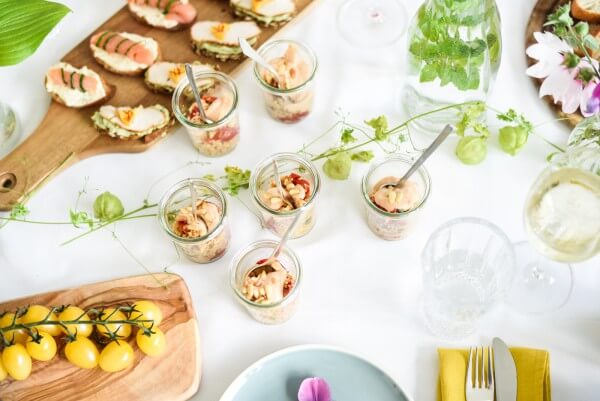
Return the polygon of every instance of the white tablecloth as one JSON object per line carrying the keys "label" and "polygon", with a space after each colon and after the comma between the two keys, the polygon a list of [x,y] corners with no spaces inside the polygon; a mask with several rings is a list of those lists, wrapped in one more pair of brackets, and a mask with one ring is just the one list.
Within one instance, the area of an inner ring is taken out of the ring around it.
{"label": "white tablecloth", "polygon": [[[152,271],[168,270],[183,276],[189,285],[198,316],[203,348],[203,375],[200,390],[193,400],[215,401],[242,370],[263,355],[295,344],[322,343],[340,346],[368,356],[392,375],[416,401],[434,400],[437,372],[436,347],[488,343],[493,336],[502,336],[509,344],[545,348],[551,353],[554,400],[592,400],[600,397],[600,258],[575,266],[575,289],[569,304],[558,312],[539,317],[526,317],[502,306],[486,317],[476,335],[459,344],[450,344],[433,337],[424,326],[420,308],[421,274],[419,255],[431,231],[447,219],[468,215],[483,217],[500,226],[515,242],[525,239],[521,211],[529,186],[546,164],[545,157],[552,149],[534,136],[523,152],[514,158],[502,152],[493,138],[486,162],[473,168],[460,164],[453,154],[456,138],[449,139],[427,164],[434,186],[421,226],[409,240],[388,243],[373,236],[365,224],[358,184],[366,166],[356,166],[349,181],[339,182],[324,178],[317,225],[311,235],[291,243],[305,269],[301,306],[296,316],[285,325],[270,327],[255,323],[236,302],[228,285],[228,266],[235,252],[256,239],[272,237],[237,199],[230,202],[233,237],[230,252],[217,263],[201,267],[184,260],[175,263],[175,252],[155,219],[117,224],[117,237]],[[235,152],[203,168],[195,165],[172,176],[157,186],[151,197],[155,201],[169,184],[185,176],[220,172],[227,163],[249,168],[265,157],[277,151],[295,151],[335,121],[334,112],[339,109],[357,121],[386,113],[394,123],[404,120],[397,102],[405,70],[405,41],[384,53],[353,49],[339,37],[335,24],[336,1],[326,0],[285,35],[308,42],[319,56],[318,93],[314,114],[298,125],[286,126],[274,122],[267,116],[249,69],[236,78],[241,94],[242,140]],[[61,248],[58,244],[78,232],[69,226],[43,226],[13,223],[0,231],[0,296],[2,300],[145,272],[106,230]],[[182,128],[146,153],[133,155],[106,155],[85,160],[55,177],[29,201],[30,219],[65,220],[86,178],[88,193],[79,204],[89,210],[98,191],[109,190],[119,195],[128,209],[140,206],[152,182],[186,162],[199,159]],[[123,5],[123,1],[64,0],[74,11],[30,59],[15,67],[0,68],[0,99],[12,105],[21,119],[25,137],[41,120],[50,101],[41,81],[46,69]],[[523,111],[537,124],[554,118],[525,74],[524,31],[534,1],[500,0],[504,45],[502,63],[491,103],[500,109],[511,107]],[[538,133],[563,144],[569,128],[553,122],[538,129]],[[415,2],[405,0],[410,16],[416,9]]]}

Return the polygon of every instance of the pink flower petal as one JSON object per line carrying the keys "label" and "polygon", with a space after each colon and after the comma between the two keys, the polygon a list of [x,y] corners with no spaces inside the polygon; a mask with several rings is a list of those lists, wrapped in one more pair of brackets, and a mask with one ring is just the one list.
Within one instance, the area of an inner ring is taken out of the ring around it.
{"label": "pink flower petal", "polygon": [[329,386],[325,380],[321,378],[307,378],[301,383],[298,394],[298,401],[331,401],[331,395]]}

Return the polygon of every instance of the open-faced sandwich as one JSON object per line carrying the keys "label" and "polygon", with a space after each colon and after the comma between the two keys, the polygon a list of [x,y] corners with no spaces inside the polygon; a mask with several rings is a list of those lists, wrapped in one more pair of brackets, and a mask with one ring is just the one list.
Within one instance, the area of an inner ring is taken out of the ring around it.
{"label": "open-faced sandwich", "polygon": [[230,0],[231,7],[233,8],[235,14],[242,17],[253,19],[264,26],[279,25],[291,20],[296,11],[296,6],[294,0]]}
{"label": "open-faced sandwich", "polygon": [[110,98],[114,92],[114,87],[108,84],[99,74],[85,66],[81,68],[77,68],[68,63],[60,62],[49,69],[45,77],[45,85],[48,92],[55,101],[69,107],[76,108],[80,108],[99,104]]}
{"label": "open-faced sandwich", "polygon": [[90,41],[90,45],[94,58],[109,71],[119,74],[126,75],[138,75],[142,73],[151,65],[159,59],[160,55],[160,51],[158,43],[154,39],[126,32],[102,31],[93,35]]}
{"label": "open-faced sandwich", "polygon": [[99,110],[95,112],[92,118],[95,127],[101,132],[118,139],[130,140],[143,138],[144,142],[149,142],[159,136],[165,136],[172,123],[172,119],[169,110],[161,105],[157,104],[149,107],[139,106],[134,108],[128,107],[117,107],[110,105],[101,106]]}
{"label": "open-faced sandwich", "polygon": [[189,4],[189,0],[128,0],[128,7],[133,16],[138,20],[148,25],[169,30],[177,30],[182,29],[192,24],[196,20],[197,10],[193,5]]}
{"label": "open-faced sandwich", "polygon": [[[146,71],[144,80],[147,86],[153,91],[161,93],[172,93],[181,80],[186,76],[185,68],[185,64],[161,61],[154,64]],[[214,72],[215,70],[214,66],[197,62],[195,62],[191,64],[192,66],[192,70],[194,73],[205,72]]]}
{"label": "open-faced sandwich", "polygon": [[191,29],[192,46],[197,53],[211,56],[223,61],[231,59],[239,59],[243,54],[239,44],[239,37],[245,38],[252,46],[257,43],[261,30],[255,22],[247,21],[228,23],[213,21],[202,21],[193,25]]}

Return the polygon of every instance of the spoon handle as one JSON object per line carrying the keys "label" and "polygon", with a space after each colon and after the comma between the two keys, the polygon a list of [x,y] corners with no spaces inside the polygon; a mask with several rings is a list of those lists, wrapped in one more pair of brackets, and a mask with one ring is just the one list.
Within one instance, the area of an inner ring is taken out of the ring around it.
{"label": "spoon handle", "polygon": [[280,196],[281,197],[283,202],[287,201],[286,200],[286,199],[281,182],[281,179],[277,162],[274,158],[272,163],[274,172],[274,173],[276,185]]}
{"label": "spoon handle", "polygon": [[429,146],[421,155],[398,182],[398,184],[404,183],[429,157],[449,135],[453,130],[452,126],[448,124],[444,128],[441,132],[433,141]]}
{"label": "spoon handle", "polygon": [[286,243],[297,224],[304,211],[301,207],[300,209],[297,209],[297,213],[293,221],[288,228],[282,237],[278,245],[275,249],[272,254],[269,258],[269,260],[273,260],[277,258],[281,252]]}
{"label": "spoon handle", "polygon": [[272,66],[249,44],[245,38],[239,37],[239,44],[244,54],[267,70],[274,76],[277,81],[279,81],[279,76],[277,70]]}
{"label": "spoon handle", "polygon": [[198,90],[193,72],[191,65],[188,63],[186,63],[185,66],[186,75],[190,84],[190,87],[192,91],[197,104],[200,115],[204,122],[209,124],[213,122],[207,118],[205,111],[203,107],[200,94]]}

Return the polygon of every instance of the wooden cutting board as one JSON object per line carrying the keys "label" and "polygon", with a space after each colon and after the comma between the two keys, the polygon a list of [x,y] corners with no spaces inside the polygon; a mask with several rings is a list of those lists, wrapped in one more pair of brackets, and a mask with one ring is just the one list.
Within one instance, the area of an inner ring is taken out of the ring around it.
{"label": "wooden cutting board", "polygon": [[[159,138],[147,144],[140,140],[126,141],[99,134],[92,125],[90,118],[97,108],[89,108],[81,110],[70,109],[53,101],[39,127],[18,147],[0,162],[0,210],[10,210],[14,204],[20,201],[59,171],[87,157],[105,153],[130,153],[143,152],[161,139]],[[209,57],[199,56],[191,49],[190,28],[175,33],[150,27],[136,21],[125,6],[94,31],[109,30],[124,31],[152,37],[159,42],[163,60],[177,62],[187,62],[198,60],[218,66],[221,71],[234,76],[248,60],[231,61],[223,63]],[[171,96],[151,93],[144,84],[142,77],[130,77],[114,74],[105,70],[93,59],[89,45],[91,34],[61,59],[78,67],[86,65],[102,74],[109,83],[115,85],[117,89],[114,97],[107,103],[115,105],[150,105],[158,103],[162,104],[170,109]],[[189,0],[196,6],[198,13],[197,21],[208,20],[215,20],[228,22],[236,20],[227,0]],[[292,23],[306,13],[317,0],[295,0],[298,12]],[[259,39],[259,45],[280,32],[292,22],[277,28],[264,28]],[[39,79],[41,86],[44,80],[42,75]],[[26,119],[27,115],[19,118]]]}
{"label": "wooden cutting board", "polygon": [[32,304],[55,306],[67,304],[76,305],[84,309],[97,306],[122,304],[142,299],[152,300],[159,306],[163,314],[163,321],[159,326],[166,336],[168,350],[160,357],[147,357],[138,349],[134,339],[129,341],[135,351],[135,361],[133,367],[117,373],[107,373],[98,368],[88,370],[75,367],[65,359],[63,351],[64,342],[59,340],[59,351],[55,358],[47,362],[34,361],[32,375],[24,381],[14,381],[10,379],[0,382],[0,401],[97,401],[101,400],[120,401],[181,401],[190,399],[198,390],[201,374],[201,361],[198,326],[188,288],[180,275],[161,273],[161,274],[138,276],[88,285],[82,287],[36,295],[7,302],[0,303],[0,312]]}
{"label": "wooden cutting board", "polygon": [[[528,23],[526,31],[526,38],[525,49],[536,42],[533,34],[536,32],[542,32],[549,29],[543,26],[547,19],[548,15],[554,12],[556,8],[570,1],[571,0],[538,0],[533,10]],[[584,117],[578,112],[571,114],[563,113],[560,104],[554,104],[554,99],[550,96],[545,96],[544,99],[546,102],[554,111],[559,118],[564,118],[566,122],[572,126],[577,125]],[[532,79],[538,89],[544,80],[532,77]],[[600,30],[600,26],[590,24],[590,28],[592,32],[596,32]],[[527,56],[527,65],[530,66],[536,63],[537,61]]]}

